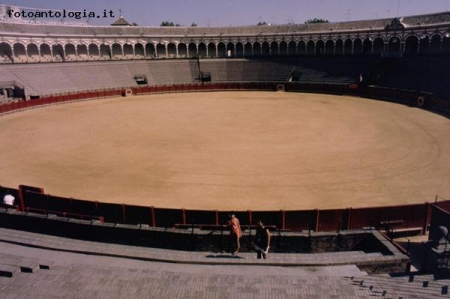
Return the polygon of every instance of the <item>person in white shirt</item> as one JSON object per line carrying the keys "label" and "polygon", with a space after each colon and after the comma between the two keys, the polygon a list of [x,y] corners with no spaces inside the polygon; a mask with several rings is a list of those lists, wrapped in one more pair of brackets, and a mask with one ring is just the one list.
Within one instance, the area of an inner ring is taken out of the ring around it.
{"label": "person in white shirt", "polygon": [[15,198],[14,196],[10,194],[6,194],[3,199],[3,203],[7,205],[13,206],[14,204]]}

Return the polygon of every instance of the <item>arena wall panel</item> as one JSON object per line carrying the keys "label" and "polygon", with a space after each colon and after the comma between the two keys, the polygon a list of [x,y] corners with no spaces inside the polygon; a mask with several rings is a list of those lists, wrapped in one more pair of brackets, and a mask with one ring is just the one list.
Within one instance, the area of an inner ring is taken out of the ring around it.
{"label": "arena wall panel", "polygon": [[[375,227],[379,225],[380,221],[385,221],[392,220],[396,219],[396,215],[392,215],[388,214],[388,210],[384,207],[375,207],[373,208],[357,208],[352,210],[352,217],[350,227],[350,229],[360,229],[366,227]],[[393,218],[389,217],[392,216]]]}
{"label": "arena wall panel", "polygon": [[75,199],[73,199],[72,198],[69,212],[73,214],[87,215],[91,216],[99,216],[97,209],[97,203],[98,202]]}
{"label": "arena wall panel", "polygon": [[48,195],[40,193],[38,193],[30,191],[24,191],[23,193],[22,191],[23,201],[27,212],[35,212],[39,213],[46,214],[48,210]]}
{"label": "arena wall panel", "polygon": [[99,202],[97,205],[97,214],[103,217],[105,222],[116,223],[124,223],[124,219],[123,206],[119,204],[116,204]]}
{"label": "arena wall panel", "polygon": [[345,209],[336,209],[334,210],[320,210],[318,220],[318,231],[338,231],[344,229],[344,230],[348,228],[348,223],[349,211]]}
{"label": "arena wall panel", "polygon": [[[350,229],[357,229],[365,227],[380,227],[381,223],[388,223],[383,226],[390,226],[393,228],[403,228],[422,227],[426,226],[428,210],[427,207],[427,203],[424,204],[397,206],[380,207],[370,208],[360,208],[352,210],[351,224]],[[392,222],[395,224],[390,225],[388,224]]]}
{"label": "arena wall panel", "polygon": [[128,224],[145,224],[151,226],[152,226],[153,222],[153,216],[152,209],[151,207],[147,207],[131,205],[125,205],[125,223]]}
{"label": "arena wall panel", "polygon": [[216,225],[220,224],[218,222],[218,214],[216,211],[194,210],[184,210],[185,223],[196,224]]}
{"label": "arena wall panel", "polygon": [[401,215],[403,222],[395,228],[400,228],[424,227],[424,225],[426,229],[426,222],[429,206],[428,202],[423,204],[408,205],[402,206],[392,207],[391,211],[393,215]]}
{"label": "arena wall panel", "polygon": [[48,196],[47,201],[47,209],[50,211],[55,211],[65,213],[69,212],[71,208],[71,200],[68,198],[58,197],[52,196]]}
{"label": "arena wall panel", "polygon": [[450,211],[450,200],[446,200],[444,201],[438,201],[436,202],[436,206],[437,206],[442,209],[446,211]]}
{"label": "arena wall panel", "polygon": [[283,226],[283,212],[281,211],[250,211],[252,220],[251,224],[253,225],[257,225],[257,223],[260,219],[266,226],[275,226],[278,228],[282,228]]}
{"label": "arena wall panel", "polygon": [[185,224],[183,218],[183,211],[179,209],[154,208],[155,222],[155,226],[160,227],[166,227],[164,228],[174,227],[176,223],[177,224]]}
{"label": "arena wall panel", "polygon": [[285,211],[285,228],[297,231],[307,230],[311,229],[312,230],[316,230],[317,216],[318,210],[306,210],[302,211]]}

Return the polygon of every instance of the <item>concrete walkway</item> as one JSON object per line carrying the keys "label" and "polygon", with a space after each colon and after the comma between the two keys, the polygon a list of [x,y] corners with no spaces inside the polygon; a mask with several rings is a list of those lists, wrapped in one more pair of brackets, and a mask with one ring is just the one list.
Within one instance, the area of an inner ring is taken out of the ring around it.
{"label": "concrete walkway", "polygon": [[[257,260],[254,253],[242,253],[235,257],[221,253],[188,252],[89,242],[37,234],[0,228],[0,270],[5,269],[12,273],[12,277],[0,277],[0,293],[2,298],[181,298],[400,298],[430,298],[446,296],[445,291],[449,284],[448,280],[435,281],[430,276],[421,276],[412,281],[408,276],[392,277],[388,275],[376,275],[370,276],[353,265],[328,265],[324,260],[320,267],[318,260],[325,259],[325,255],[313,254],[307,258],[308,254],[270,254],[270,260]],[[338,253],[334,258],[347,258],[344,253]],[[360,253],[353,253],[357,258]]]}

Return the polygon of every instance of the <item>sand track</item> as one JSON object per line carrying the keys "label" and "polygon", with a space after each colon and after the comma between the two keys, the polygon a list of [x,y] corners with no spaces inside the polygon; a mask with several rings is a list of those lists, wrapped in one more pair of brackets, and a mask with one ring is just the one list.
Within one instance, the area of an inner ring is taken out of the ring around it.
{"label": "sand track", "polygon": [[3,171],[0,175],[0,185],[14,187],[23,184],[43,187],[50,194],[83,199],[164,207],[202,209],[243,209],[266,210],[352,207],[431,202],[435,194],[450,198],[450,120],[425,111],[391,103],[351,97],[277,92],[216,92],[209,93],[169,94],[110,99],[51,106],[0,117],[0,165]]}

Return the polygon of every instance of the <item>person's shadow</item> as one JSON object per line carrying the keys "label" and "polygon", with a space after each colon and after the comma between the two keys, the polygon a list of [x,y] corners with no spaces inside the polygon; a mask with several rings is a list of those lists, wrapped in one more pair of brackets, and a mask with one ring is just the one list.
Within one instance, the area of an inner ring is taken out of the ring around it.
{"label": "person's shadow", "polygon": [[224,253],[220,253],[218,254],[211,254],[204,256],[207,258],[227,259],[244,259],[244,258],[238,255],[233,255]]}

